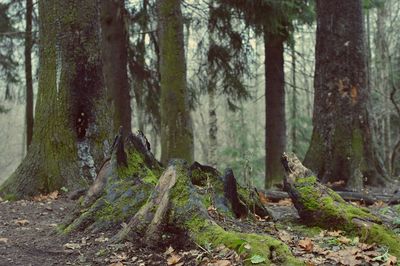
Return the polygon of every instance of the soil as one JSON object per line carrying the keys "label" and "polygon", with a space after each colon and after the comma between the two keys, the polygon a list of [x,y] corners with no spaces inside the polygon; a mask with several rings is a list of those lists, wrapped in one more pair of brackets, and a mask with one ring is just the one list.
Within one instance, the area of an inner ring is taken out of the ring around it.
{"label": "soil", "polygon": [[166,264],[166,259],[163,255],[158,255],[151,251],[144,248],[134,248],[133,245],[124,244],[120,245],[113,245],[108,243],[111,236],[103,233],[93,234],[88,235],[80,233],[69,236],[62,235],[57,232],[57,227],[63,220],[66,214],[70,212],[76,203],[63,196],[56,199],[48,199],[41,201],[18,201],[14,202],[4,201],[0,202],[0,266],[7,266],[11,265],[32,266],[69,265],[159,265]]}
{"label": "soil", "polygon": [[[237,253],[224,247],[201,247],[188,242],[188,236],[175,234],[175,238],[168,239],[171,235],[163,233],[164,244],[152,249],[140,246],[140,238],[134,243],[112,244],[110,240],[113,235],[113,230],[105,232],[91,233],[78,232],[68,236],[58,233],[57,227],[74,207],[76,202],[56,193],[29,201],[5,201],[0,199],[0,266],[18,265],[25,266],[76,265],[110,265],[114,266],[131,265],[178,265],[243,265],[243,260]],[[340,232],[320,232],[313,236],[294,229],[294,224],[300,222],[296,212],[289,199],[276,203],[267,203],[267,207],[275,212],[281,221],[272,221],[271,219],[247,220],[220,219],[220,215],[213,210],[209,210],[210,215],[222,226],[227,229],[245,232],[266,233],[286,243],[291,249],[294,255],[303,259],[310,265],[384,265],[394,265],[387,260],[394,259],[388,256],[382,257],[386,252],[381,247],[359,243],[357,239],[342,236]],[[386,205],[371,206],[376,212],[385,209],[385,216],[390,217],[392,221],[398,219],[398,213]],[[349,262],[346,258],[350,249],[355,259]],[[171,232],[175,229],[169,228],[165,230]],[[114,228],[115,232],[120,228]]]}

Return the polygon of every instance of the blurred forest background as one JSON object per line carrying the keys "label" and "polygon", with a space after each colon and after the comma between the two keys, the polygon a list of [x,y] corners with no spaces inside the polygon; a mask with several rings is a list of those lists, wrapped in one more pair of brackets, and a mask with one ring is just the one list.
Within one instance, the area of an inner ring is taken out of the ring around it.
{"label": "blurred forest background", "polygon": [[[209,1],[181,1],[184,21],[184,39],[188,84],[194,136],[194,157],[196,161],[215,166],[222,170],[228,166],[233,168],[239,182],[251,182],[258,187],[264,187],[266,156],[265,139],[269,137],[265,135],[266,108],[265,67],[264,37],[256,27],[249,27],[253,23],[243,19],[229,8],[222,5],[209,5]],[[26,10],[28,1],[16,0],[0,0],[0,183],[13,173],[26,154],[27,146],[26,105],[30,98],[26,92],[27,80],[25,64],[27,44],[31,48],[33,103],[36,99],[38,84],[38,8],[35,0],[32,4],[31,40],[27,35]],[[368,84],[371,91],[370,111],[373,118],[372,123],[377,143],[379,157],[392,177],[400,175],[400,112],[400,0],[370,0],[364,2],[364,20],[368,68]],[[316,33],[316,18],[312,1],[301,7],[296,6],[296,1],[275,1],[288,21],[287,37],[284,42],[284,77],[286,137],[286,151],[294,151],[302,160],[308,149],[313,128],[314,76]],[[128,68],[132,113],[132,129],[144,131],[157,158],[161,156],[159,96],[160,88],[157,61],[158,51],[156,29],[157,19],[154,0],[125,1],[127,14],[125,19],[129,29]],[[210,89],[208,78],[213,75],[214,89]],[[215,17],[226,18],[214,26]],[[276,27],[271,19],[271,28]],[[214,59],[214,64],[206,64]],[[261,18],[269,14],[260,14]]]}

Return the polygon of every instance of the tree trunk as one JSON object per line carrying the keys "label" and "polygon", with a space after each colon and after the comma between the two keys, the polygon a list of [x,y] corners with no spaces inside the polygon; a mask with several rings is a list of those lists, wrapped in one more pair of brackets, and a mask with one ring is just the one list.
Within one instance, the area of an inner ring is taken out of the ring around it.
{"label": "tree trunk", "polygon": [[291,109],[292,119],[291,123],[292,127],[291,133],[292,141],[291,139],[292,145],[292,152],[295,153],[297,152],[297,92],[296,71],[296,60],[295,47],[295,43],[293,39],[293,42],[291,46],[292,68],[292,111]]}
{"label": "tree trunk", "polygon": [[188,102],[188,97],[186,79],[186,67],[184,50],[183,29],[183,20],[181,10],[181,0],[158,0],[158,28],[160,52],[161,99],[161,103],[160,107],[161,113],[161,161],[165,163],[172,158],[183,158],[189,162],[193,162],[194,153],[192,124]]}
{"label": "tree trunk", "polygon": [[95,2],[89,0],[81,1],[44,0],[39,2],[40,63],[39,74],[39,89],[36,107],[34,131],[31,145],[28,154],[16,171],[1,185],[1,194],[13,198],[27,197],[41,193],[47,193],[65,187],[69,189],[86,186],[88,181],[96,176],[96,167],[104,160],[104,153],[107,148],[106,142],[110,135],[108,123],[107,108],[105,100],[99,46],[98,10]]}
{"label": "tree trunk", "polygon": [[383,104],[380,110],[382,126],[380,134],[383,146],[383,159],[386,167],[389,173],[391,172],[390,165],[390,156],[392,148],[391,140],[390,103],[389,91],[390,77],[390,63],[388,41],[388,37],[386,33],[386,19],[388,16],[388,10],[389,6],[387,2],[382,2],[382,6],[377,9],[376,34],[375,42],[376,50],[376,80],[375,84],[376,88],[382,96]]}
{"label": "tree trunk", "polygon": [[25,69],[26,91],[26,107],[25,111],[26,127],[26,146],[27,151],[31,143],[33,134],[33,125],[34,121],[33,112],[33,94],[32,71],[32,62],[31,58],[32,44],[32,21],[33,5],[32,0],[26,0],[26,15],[25,44]]}
{"label": "tree trunk", "polygon": [[[214,69],[212,62],[208,60],[207,71],[207,78],[208,106],[208,121],[209,125],[208,136],[208,164],[211,166],[216,167],[217,163],[217,147],[218,143],[217,139],[218,127],[217,123],[216,104],[216,94],[217,86],[216,82],[218,70]],[[214,37],[215,33],[211,24],[213,22],[209,21],[208,30],[208,39],[210,49],[215,44]],[[211,17],[211,12],[214,5],[212,0],[209,3],[210,7],[209,8],[210,19]]]}
{"label": "tree trunk", "polygon": [[127,70],[127,47],[128,43],[125,19],[125,8],[124,0],[103,0],[98,3],[100,3],[100,17],[102,38],[101,44],[103,60],[103,69],[109,102],[113,109],[114,132],[118,132],[117,131],[121,125],[123,128],[123,135],[126,136],[131,132],[131,111],[129,89]]}
{"label": "tree trunk", "polygon": [[363,181],[372,184],[380,183],[379,177],[384,173],[376,157],[372,142],[372,138],[368,108],[369,93],[367,83],[362,12],[361,0],[347,1],[336,0],[330,1],[317,0],[317,33],[316,56],[315,79],[314,83],[315,91],[313,121],[314,126],[311,143],[305,159],[305,165],[317,173],[324,182],[334,182],[343,179],[349,189],[359,189],[362,185]]}
{"label": "tree trunk", "polygon": [[264,32],[265,58],[265,72],[266,124],[266,172],[265,187],[270,188],[275,185],[282,183],[283,179],[283,170],[279,158],[285,149],[286,143],[285,105],[284,76],[284,61],[283,57],[284,47],[284,37],[279,34],[269,34],[268,32]]}

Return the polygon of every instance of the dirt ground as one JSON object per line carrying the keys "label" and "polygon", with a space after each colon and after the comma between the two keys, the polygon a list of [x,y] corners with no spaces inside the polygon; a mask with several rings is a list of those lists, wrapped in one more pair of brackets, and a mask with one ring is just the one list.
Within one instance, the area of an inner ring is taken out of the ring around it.
{"label": "dirt ground", "polygon": [[[199,265],[218,266],[243,265],[243,260],[237,253],[223,246],[215,247],[202,247],[187,243],[187,236],[179,236],[156,250],[151,250],[140,246],[140,239],[134,243],[113,244],[110,242],[113,232],[83,234],[82,232],[67,236],[57,233],[57,227],[74,206],[75,202],[56,193],[29,201],[19,201],[13,202],[0,200],[0,266],[18,265],[25,266],[76,265],[108,265],[112,266],[135,265],[143,266],[148,265]],[[230,220],[224,218],[218,221],[220,215],[213,210],[209,210],[211,216],[224,228],[245,232],[266,233],[286,243],[291,249],[294,255],[305,260],[310,265],[396,265],[397,261],[382,247],[361,243],[358,238],[352,238],[337,231],[318,231],[310,233],[305,227],[297,226],[294,222],[298,221],[297,213],[290,200],[286,199],[276,203],[268,203],[268,208],[280,217],[282,221],[274,222],[269,219],[249,220]],[[370,208],[380,211],[385,210],[384,215],[395,220],[399,217],[400,207],[393,208],[385,205],[377,205]]]}
{"label": "dirt ground", "polygon": [[4,201],[0,202],[0,266],[7,266],[11,265],[32,266],[69,265],[159,265],[166,264],[165,256],[158,256],[152,252],[145,249],[135,249],[131,246],[125,245],[112,245],[107,243],[110,237],[101,233],[87,235],[79,234],[75,234],[71,236],[65,236],[58,234],[56,229],[57,225],[61,223],[65,216],[73,207],[75,203],[65,197],[59,197],[56,199],[48,199],[41,201],[22,201],[12,202]]}

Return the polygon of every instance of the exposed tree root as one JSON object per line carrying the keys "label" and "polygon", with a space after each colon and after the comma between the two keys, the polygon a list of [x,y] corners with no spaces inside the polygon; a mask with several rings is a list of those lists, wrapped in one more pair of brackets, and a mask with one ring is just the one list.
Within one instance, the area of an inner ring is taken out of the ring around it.
{"label": "exposed tree root", "polygon": [[361,240],[371,243],[376,243],[388,247],[391,254],[400,257],[400,245],[399,247],[400,238],[384,225],[379,218],[370,213],[368,209],[357,207],[344,201],[338,194],[331,189],[318,182],[314,174],[308,169],[303,166],[294,154],[285,155],[281,158],[286,172],[285,185],[285,189],[291,197],[296,208],[300,216],[304,223],[320,226],[321,228],[334,229],[339,229],[344,231],[351,235],[354,234],[360,236]]}

